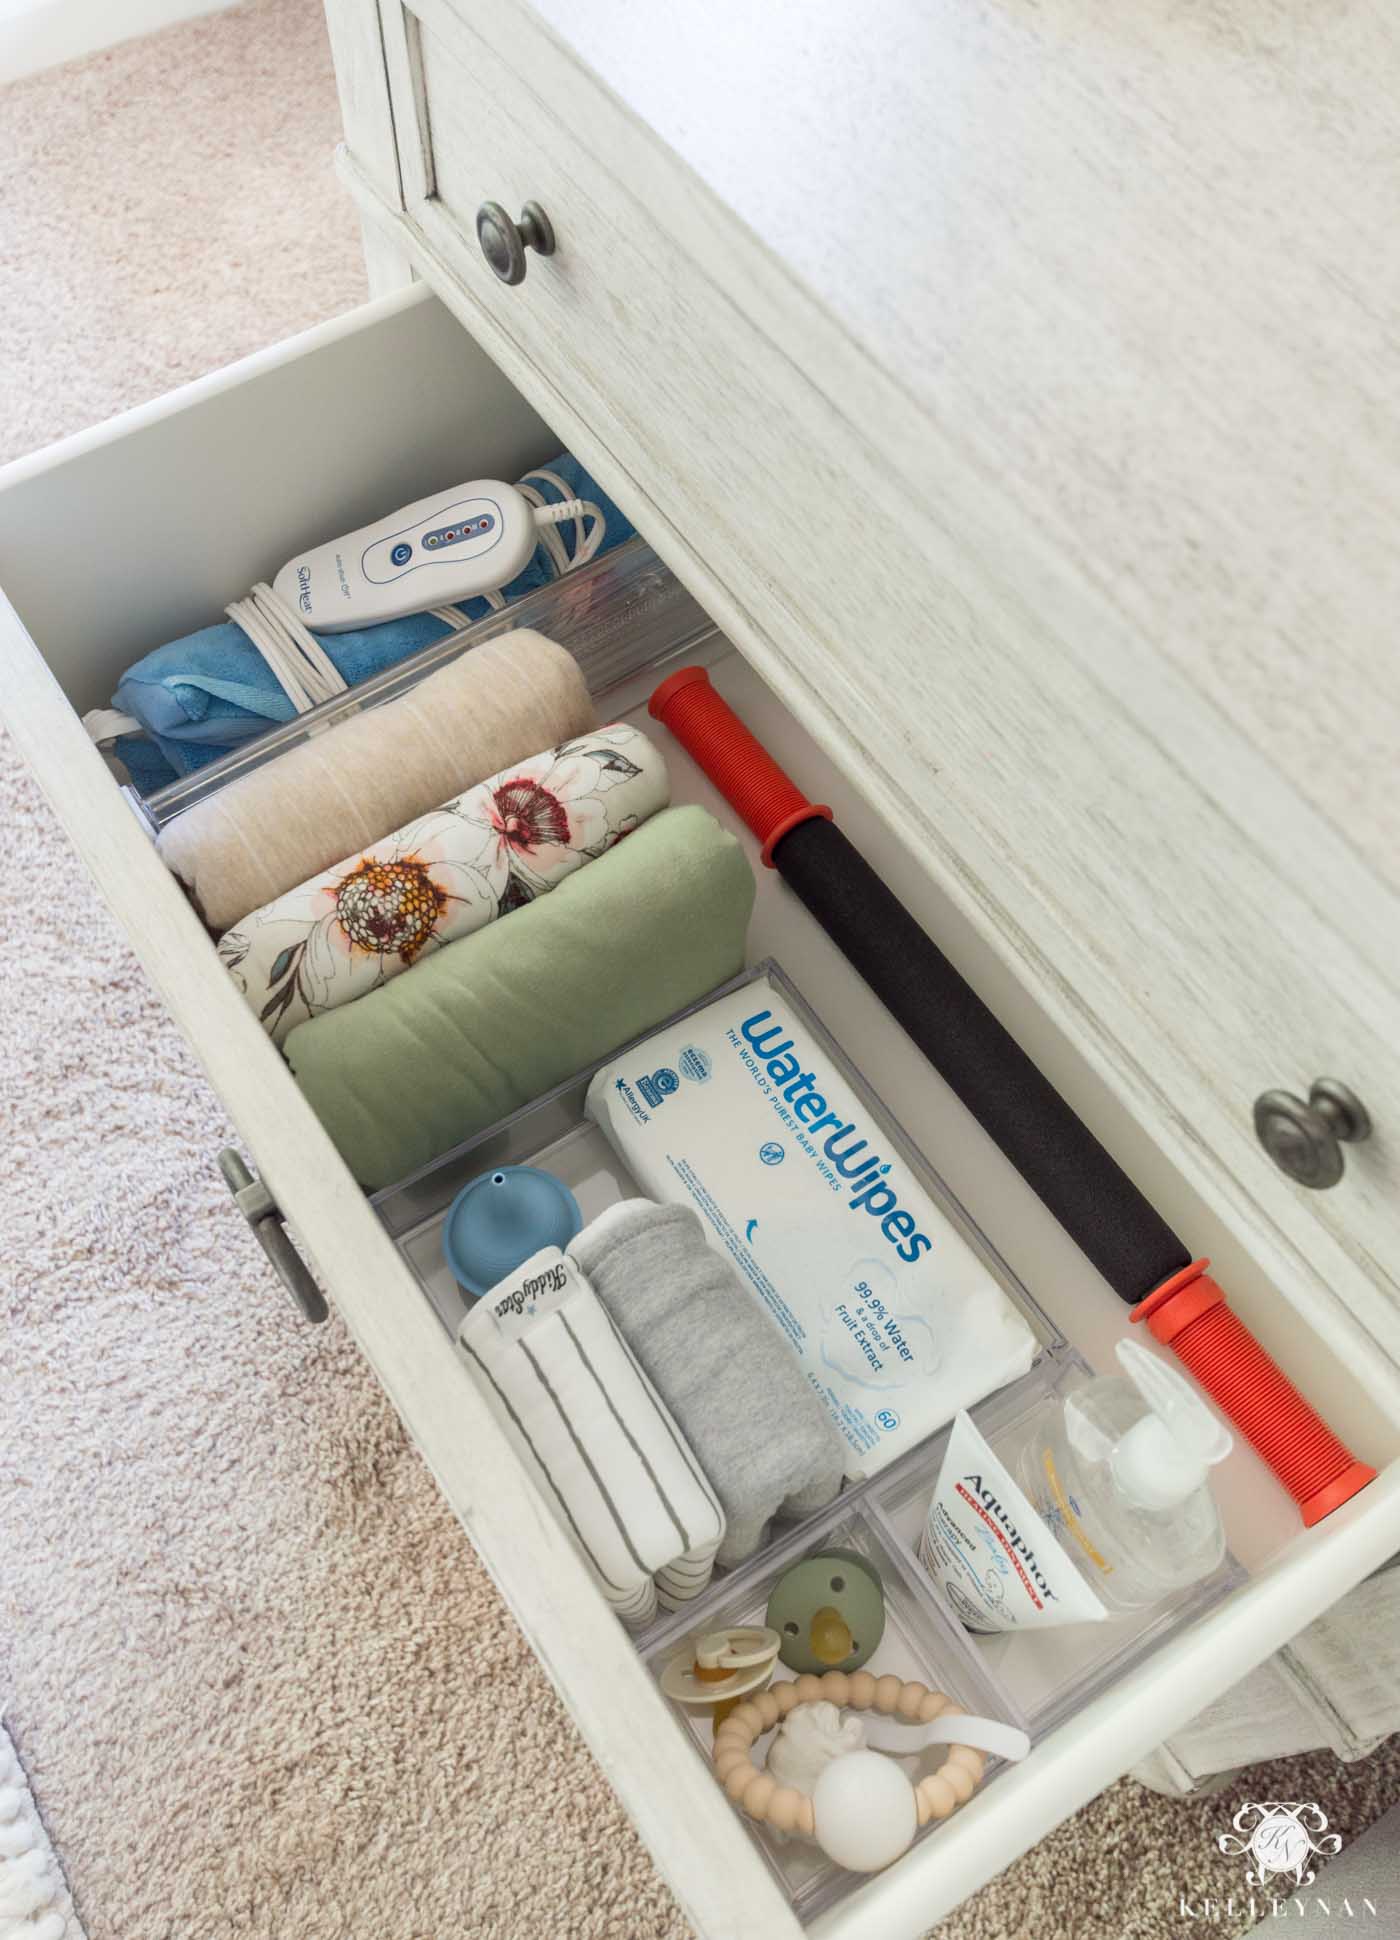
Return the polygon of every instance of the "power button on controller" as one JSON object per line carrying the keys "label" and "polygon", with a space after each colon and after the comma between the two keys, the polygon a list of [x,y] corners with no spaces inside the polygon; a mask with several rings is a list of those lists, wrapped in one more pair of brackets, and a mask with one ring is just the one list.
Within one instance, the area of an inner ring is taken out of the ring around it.
{"label": "power button on controller", "polygon": [[399,543],[393,547],[390,554],[391,562],[396,566],[401,566],[407,563],[411,559],[413,550],[412,546],[406,543]]}

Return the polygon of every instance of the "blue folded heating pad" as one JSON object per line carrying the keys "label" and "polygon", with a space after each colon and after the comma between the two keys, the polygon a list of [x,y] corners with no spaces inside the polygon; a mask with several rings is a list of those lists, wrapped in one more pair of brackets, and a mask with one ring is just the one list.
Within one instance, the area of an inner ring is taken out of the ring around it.
{"label": "blue folded heating pad", "polygon": [[[255,646],[237,623],[225,620],[153,650],[125,672],[111,705],[142,722],[148,733],[118,736],[114,748],[142,796],[215,760],[274,725],[293,719],[296,709]],[[441,619],[422,613],[358,630],[316,634],[338,672],[352,688],[447,635],[452,629]],[[597,504],[607,522],[600,555],[634,535],[634,528],[586,470],[570,454],[561,454],[545,466],[569,487],[566,493],[536,472],[523,476],[550,503],[577,496]],[[545,551],[538,547],[529,564],[503,591],[508,603],[551,581],[556,575]],[[456,602],[472,621],[493,610],[484,598]],[[554,528],[571,557],[576,543],[576,527],[571,523]]]}

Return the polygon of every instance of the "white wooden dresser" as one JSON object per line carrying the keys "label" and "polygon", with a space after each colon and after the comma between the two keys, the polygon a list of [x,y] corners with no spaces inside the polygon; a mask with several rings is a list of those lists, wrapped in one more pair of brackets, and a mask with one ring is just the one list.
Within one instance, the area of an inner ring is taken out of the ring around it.
{"label": "white wooden dresser", "polygon": [[[398,1254],[230,981],[78,721],[136,652],[203,622],[289,554],[460,475],[522,469],[563,444],[582,457],[733,645],[729,690],[811,792],[822,796],[1123,1165],[1220,1274],[1247,1323],[1380,1478],[1310,1532],[1249,1450],[1227,1464],[1220,1492],[1246,1584],[1053,1733],[931,1838],[811,1926],[828,1940],[917,1935],[1400,1549],[1400,486],[1399,21],[1379,5],[1105,9],[1086,0],[879,0],[859,12],[792,0],[686,9],[631,0],[328,0],[347,133],[341,173],[362,210],[377,299],[359,312],[0,474],[6,718],[228,1106],[255,1165],[423,1451],[694,1923],[707,1940],[777,1940],[802,1929],[495,1428]],[[768,877],[757,925],[1059,1324],[1100,1363],[1127,1326],[1124,1310],[829,946]],[[1356,1089],[1375,1125],[1327,1191],[1295,1184],[1259,1146],[1253,1100],[1328,1076]],[[91,528],[90,573],[74,580],[60,532]]]}

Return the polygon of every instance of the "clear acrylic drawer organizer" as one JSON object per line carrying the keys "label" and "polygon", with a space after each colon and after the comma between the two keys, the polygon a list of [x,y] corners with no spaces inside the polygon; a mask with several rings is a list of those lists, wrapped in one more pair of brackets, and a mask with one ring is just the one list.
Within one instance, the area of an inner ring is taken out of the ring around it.
{"label": "clear acrylic drawer organizer", "polygon": [[[953,1696],[966,1709],[1021,1724],[1037,1739],[1088,1701],[1166,1637],[1224,1596],[1243,1576],[1231,1558],[1207,1581],[1147,1611],[1092,1624],[1016,1636],[974,1637],[965,1631],[917,1560],[916,1547],[947,1440],[946,1428],[800,1526],[779,1526],[773,1541],[737,1570],[715,1580],[705,1595],[681,1614],[661,1617],[637,1642],[656,1674],[691,1635],[708,1628],[762,1622],[769,1591],[781,1571],[825,1544],[858,1550],[875,1564],[887,1592],[887,1633],[869,1668],[921,1679]],[[586,1221],[638,1188],[602,1133],[584,1114],[585,1091],[596,1068],[626,1054],[627,1045],[404,1180],[371,1199],[450,1337],[470,1304],[441,1257],[441,1229],[446,1210],[463,1184],[499,1164],[528,1163],[552,1171],[577,1195]],[[682,1018],[762,975],[771,976],[903,1161],[989,1267],[1034,1331],[1040,1348],[1029,1372],[971,1408],[972,1419],[1012,1467],[1039,1411],[1061,1405],[1064,1394],[1094,1372],[1041,1308],[776,964],[768,960],[677,1015]],[[805,1844],[744,1821],[800,1917],[808,1921],[861,1883]],[[702,1714],[677,1711],[697,1756],[709,1757],[709,1724]],[[640,1034],[637,1043],[668,1027],[664,1023]],[[994,1783],[1000,1769],[994,1762],[985,1783]],[[919,1837],[937,1837],[936,1824]]]}
{"label": "clear acrylic drawer organizer", "polygon": [[[946,1428],[800,1526],[780,1526],[773,1542],[738,1570],[719,1578],[682,1616],[661,1618],[637,1644],[658,1675],[667,1658],[698,1630],[761,1620],[773,1580],[821,1544],[857,1549],[875,1564],[887,1592],[887,1630],[870,1668],[920,1678],[972,1710],[1022,1724],[1038,1739],[1233,1587],[1243,1574],[1230,1558],[1209,1581],[1138,1615],[1031,1635],[974,1638],[965,1632],[917,1560],[916,1546],[947,1440]],[[716,626],[639,537],[601,559],[442,639],[367,682],[276,728],[144,800],[125,790],[152,835],[180,812],[340,720],[393,699],[474,645],[520,626],[535,626],[572,652],[597,698],[688,658],[708,662],[727,649]],[[480,1173],[506,1163],[530,1163],[552,1171],[575,1191],[586,1220],[639,1189],[583,1107],[595,1064],[371,1200],[442,1323],[445,1353],[468,1304],[440,1252],[442,1220],[457,1191]],[[1012,1467],[1038,1413],[1093,1372],[1035,1300],[776,964],[765,961],[678,1015],[684,1016],[760,975],[770,974],[902,1160],[986,1264],[1031,1326],[1039,1348],[1030,1372],[969,1411],[998,1453]],[[832,1865],[815,1849],[745,1823],[801,1918],[809,1920],[859,1886],[860,1879]],[[708,1721],[678,1711],[695,1755],[708,1757]]]}
{"label": "clear acrylic drawer organizer", "polygon": [[599,559],[434,642],[372,678],[259,735],[220,758],[142,798],[128,788],[128,797],[154,835],[178,814],[335,723],[403,695],[419,681],[478,644],[518,628],[535,628],[574,655],[595,698],[645,669],[659,671],[682,656],[702,657],[705,645],[721,638],[712,620],[640,537],[634,537]]}
{"label": "clear acrylic drawer organizer", "polygon": [[[587,1220],[621,1197],[639,1196],[639,1189],[601,1132],[584,1114],[584,1097],[595,1070],[627,1053],[625,1045],[535,1101],[396,1184],[373,1195],[371,1201],[451,1334],[466,1311],[466,1299],[441,1258],[441,1220],[460,1187],[486,1169],[508,1163],[532,1163],[557,1174],[577,1194]],[[860,1073],[778,964],[768,960],[746,971],[673,1018],[638,1035],[637,1044],[735,989],[770,975],[807,1029],[854,1091],[881,1134],[988,1267],[1035,1334],[1041,1351],[1065,1345],[1063,1336]]]}

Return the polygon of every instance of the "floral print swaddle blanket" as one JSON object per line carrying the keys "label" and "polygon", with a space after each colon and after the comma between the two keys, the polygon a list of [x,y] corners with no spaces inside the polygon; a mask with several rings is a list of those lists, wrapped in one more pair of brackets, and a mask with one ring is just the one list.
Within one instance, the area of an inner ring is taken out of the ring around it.
{"label": "floral print swaddle blanket", "polygon": [[255,911],[222,937],[218,953],[272,1038],[279,1043],[300,1022],[354,1000],[410,967],[420,956],[479,929],[542,895],[668,804],[670,783],[662,756],[642,732],[625,724],[613,724],[585,734],[516,764]]}

